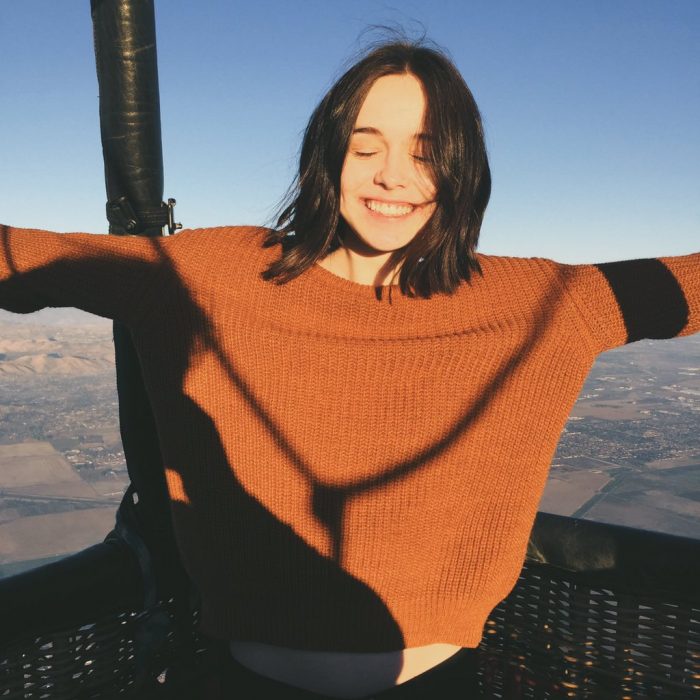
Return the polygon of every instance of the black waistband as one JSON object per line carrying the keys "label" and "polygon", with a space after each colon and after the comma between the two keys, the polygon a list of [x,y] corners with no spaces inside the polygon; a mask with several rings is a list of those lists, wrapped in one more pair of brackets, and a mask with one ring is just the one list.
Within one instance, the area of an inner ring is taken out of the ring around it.
{"label": "black waistband", "polygon": [[[480,697],[478,682],[478,649],[463,648],[447,659],[430,669],[404,682],[362,697],[365,700],[416,700],[433,697],[443,700],[462,700]],[[248,700],[336,700],[337,696],[326,695],[294,686],[262,675],[248,668],[236,660],[231,658],[224,672],[223,684],[225,697],[236,697],[236,693]]]}

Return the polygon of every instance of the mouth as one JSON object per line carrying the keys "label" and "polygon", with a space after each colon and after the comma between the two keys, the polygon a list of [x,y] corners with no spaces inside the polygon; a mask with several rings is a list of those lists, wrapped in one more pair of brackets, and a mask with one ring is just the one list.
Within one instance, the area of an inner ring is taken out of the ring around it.
{"label": "mouth", "polygon": [[399,218],[406,218],[422,205],[416,205],[404,202],[399,203],[387,202],[365,198],[364,203],[365,207],[373,214],[379,217],[401,219]]}

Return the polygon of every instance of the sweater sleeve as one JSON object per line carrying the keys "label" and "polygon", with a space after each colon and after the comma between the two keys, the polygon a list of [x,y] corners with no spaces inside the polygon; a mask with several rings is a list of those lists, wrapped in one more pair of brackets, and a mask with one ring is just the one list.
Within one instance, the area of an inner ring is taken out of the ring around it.
{"label": "sweater sleeve", "polygon": [[169,237],[149,237],[133,235],[102,235],[83,233],[61,233],[11,227],[0,225],[0,308],[17,313],[29,313],[45,307],[71,306],[101,316],[118,320],[130,325],[137,322],[149,302],[148,295],[164,259],[164,243]]}
{"label": "sweater sleeve", "polygon": [[700,331],[700,253],[682,256],[654,258],[586,265],[558,265],[565,286],[591,338],[596,352],[600,352],[645,338],[658,339],[689,335]]}

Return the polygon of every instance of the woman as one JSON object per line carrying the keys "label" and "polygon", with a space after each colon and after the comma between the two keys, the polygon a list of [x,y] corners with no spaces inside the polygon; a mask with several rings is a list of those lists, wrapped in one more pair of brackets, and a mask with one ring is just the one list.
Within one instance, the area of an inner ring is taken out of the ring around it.
{"label": "woman", "polygon": [[461,698],[478,696],[476,653],[488,615],[516,583],[558,435],[598,352],[644,337],[671,337],[700,331],[700,254],[597,265],[563,265],[547,260],[483,256],[474,252],[491,185],[478,108],[457,70],[440,52],[402,41],[378,47],[349,70],[318,105],[305,134],[297,186],[274,231],[249,226],[188,230],[167,238],[109,237],[0,228],[0,306],[23,313],[48,305],[71,305],[122,321],[130,326],[158,427],[176,535],[184,563],[202,599],[200,631],[230,644],[231,658],[223,673],[222,697],[258,698]]}

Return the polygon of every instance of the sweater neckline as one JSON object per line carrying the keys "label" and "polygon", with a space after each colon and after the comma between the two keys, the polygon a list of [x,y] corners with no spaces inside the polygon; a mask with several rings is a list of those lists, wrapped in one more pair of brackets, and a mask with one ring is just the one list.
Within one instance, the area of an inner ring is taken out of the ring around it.
{"label": "sweater neckline", "polygon": [[328,270],[316,262],[308,270],[315,279],[319,282],[333,287],[339,290],[347,291],[365,296],[371,294],[373,297],[377,288],[388,291],[391,287],[392,292],[400,292],[400,284],[384,285],[377,287],[376,285],[359,283],[340,276]]}

